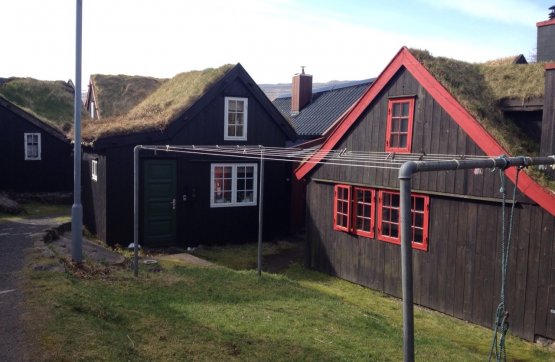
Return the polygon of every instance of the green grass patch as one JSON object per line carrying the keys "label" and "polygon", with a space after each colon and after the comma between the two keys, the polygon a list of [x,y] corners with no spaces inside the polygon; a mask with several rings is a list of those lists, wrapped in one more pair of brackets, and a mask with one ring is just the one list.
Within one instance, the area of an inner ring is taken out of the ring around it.
{"label": "green grass patch", "polygon": [[[148,361],[152,360],[323,361],[396,361],[402,359],[401,301],[351,283],[294,265],[283,275],[265,273],[259,278],[254,270],[234,270],[226,267],[198,268],[165,262],[154,270],[142,264],[139,278],[135,279],[129,270],[115,270],[101,278],[78,278],[69,273],[27,271],[28,325],[44,360],[68,361],[81,360],[121,360]],[[416,356],[418,360],[469,361],[486,360],[492,331],[426,309],[415,308]],[[507,342],[509,358],[513,360],[554,360],[555,355],[511,336]],[[213,248],[209,251],[213,261],[221,260],[240,268],[252,259],[255,245],[237,247]],[[234,255],[243,260],[239,263],[230,262]]]}
{"label": "green grass patch", "polygon": [[16,215],[0,213],[0,220],[16,221],[31,218],[39,218],[48,217],[53,218],[56,222],[63,223],[71,221],[71,205],[48,204],[42,203],[38,203],[34,202],[32,203],[27,203],[22,205],[27,213]]}

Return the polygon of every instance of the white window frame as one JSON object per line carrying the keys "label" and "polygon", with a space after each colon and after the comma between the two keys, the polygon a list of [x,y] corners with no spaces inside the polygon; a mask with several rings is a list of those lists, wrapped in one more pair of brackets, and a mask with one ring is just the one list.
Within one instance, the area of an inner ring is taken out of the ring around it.
{"label": "white window frame", "polygon": [[[211,163],[210,190],[210,208],[229,207],[256,206],[257,202],[258,165],[255,163],[239,163],[235,164],[227,163]],[[215,168],[218,167],[232,167],[232,189],[231,187],[232,198],[231,202],[223,203],[215,201],[214,196],[214,184]],[[248,202],[237,202],[237,167],[253,167],[253,200]]]}
{"label": "white window frame", "polygon": [[[248,112],[248,98],[234,97],[225,97],[224,123],[224,140],[238,140],[247,141]],[[228,132],[228,127],[229,105],[229,101],[242,101],[244,105],[243,120],[244,121],[243,128],[243,134],[240,136],[230,136]]]}
{"label": "white window frame", "polygon": [[97,181],[98,179],[98,161],[96,160],[92,160],[91,163],[91,178],[93,181]]}
{"label": "white window frame", "polygon": [[[39,133],[24,133],[24,152],[25,160],[41,160],[41,134]],[[37,146],[37,156],[33,157],[29,155],[30,152],[28,140],[27,141],[28,136],[34,136],[36,135],[37,137],[37,141],[38,139]]]}

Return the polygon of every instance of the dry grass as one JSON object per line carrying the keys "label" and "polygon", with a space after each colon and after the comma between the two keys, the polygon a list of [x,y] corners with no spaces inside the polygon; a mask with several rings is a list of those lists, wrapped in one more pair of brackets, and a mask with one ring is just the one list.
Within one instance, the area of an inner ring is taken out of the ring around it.
{"label": "dry grass", "polygon": [[[65,131],[69,130],[73,122],[74,96],[74,90],[68,83],[61,81],[44,81],[31,78],[10,78],[8,81],[0,85],[0,96],[46,123],[60,130]],[[87,119],[87,113],[82,107],[82,115],[83,119]]]}
{"label": "dry grass", "polygon": [[207,90],[227,73],[234,65],[225,65],[218,68],[210,68],[200,71],[194,71],[182,73],[165,82],[156,90],[123,116],[88,122],[84,122],[82,136],[85,141],[93,141],[101,137],[133,133],[154,130],[162,130],[175,118],[195,103]]}
{"label": "dry grass", "polygon": [[501,65],[515,64],[522,55],[518,55],[514,56],[510,56],[492,60],[488,61],[485,62],[484,65],[498,66]]}
{"label": "dry grass", "polygon": [[507,64],[499,66],[469,63],[442,57],[433,57],[428,51],[416,50],[409,50],[432,74],[465,108],[511,155],[535,155],[539,150],[539,145],[528,137],[512,122],[504,118],[503,113],[498,105],[502,99],[507,98],[529,99],[543,94],[543,66],[539,64],[519,65]]}
{"label": "dry grass", "polygon": [[518,99],[524,101],[534,98],[542,97],[544,93],[544,63],[535,63],[531,64],[507,64],[495,65],[485,64],[478,66],[484,77],[485,81],[490,87],[496,100],[511,99]]}
{"label": "dry grass", "polygon": [[120,75],[105,75],[97,74],[91,76],[91,80],[94,84],[97,106],[101,111],[100,117],[115,117],[125,115],[134,107],[163,84],[167,80],[149,77]]}

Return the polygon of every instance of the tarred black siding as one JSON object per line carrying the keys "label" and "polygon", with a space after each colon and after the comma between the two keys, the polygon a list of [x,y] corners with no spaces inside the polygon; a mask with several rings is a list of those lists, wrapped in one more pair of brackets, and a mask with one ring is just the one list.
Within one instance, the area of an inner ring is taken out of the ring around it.
{"label": "tarred black siding", "polygon": [[[501,209],[499,204],[437,197],[431,197],[430,206],[429,252],[413,250],[414,290],[415,303],[488,327],[492,325],[495,311],[499,302],[500,278],[499,256],[501,243],[500,239]],[[511,332],[531,341],[537,335],[555,338],[555,317],[550,311],[555,304],[554,286],[555,282],[554,217],[535,205],[521,204],[515,210],[515,219],[510,257],[506,307],[510,313]],[[308,191],[307,236],[310,252],[309,259],[310,267],[397,297],[401,297],[401,279],[400,246],[339,231],[333,230],[333,183],[309,182]]]}
{"label": "tarred black siding", "polygon": [[[429,251],[413,251],[415,303],[491,328],[499,300],[500,278],[501,213],[499,172],[486,170],[428,172],[413,176],[412,189],[430,195]],[[398,171],[376,168],[341,167],[332,165],[320,165],[310,174],[307,195],[307,235],[309,246],[309,262],[311,267],[398,297],[401,293],[400,249],[398,245],[333,230],[333,186],[337,183],[353,183],[375,188],[398,188]],[[536,335],[555,338],[555,315],[550,311],[555,308],[555,218],[518,192],[509,267],[507,301],[512,333],[530,340]],[[416,95],[413,146],[413,153],[462,155],[485,155],[478,147],[407,71],[401,70],[342,139],[336,148],[357,151],[384,151],[388,97]],[[509,193],[513,188],[512,183],[508,182]]]}
{"label": "tarred black siding", "polygon": [[[72,148],[69,141],[53,135],[44,129],[30,122],[4,106],[0,105],[0,190],[5,190],[19,192],[44,192],[73,191],[73,167]],[[24,133],[41,133],[41,160],[25,161],[24,148]]]}
{"label": "tarred black siding", "polygon": [[[97,235],[104,235],[103,239],[110,244],[125,244],[132,241],[133,233],[133,148],[136,144],[207,145],[239,144],[284,147],[288,138],[272,118],[265,108],[252,94],[252,86],[238,79],[227,84],[220,94],[201,105],[201,110],[192,117],[186,115],[171,125],[179,130],[170,137],[153,139],[133,135],[113,138],[113,142],[102,151],[106,156],[105,190],[90,200],[91,204],[85,206],[95,210],[104,208],[105,226],[98,220],[87,221],[96,225]],[[209,196],[210,180],[210,163],[215,162],[240,163],[238,162],[258,163],[258,160],[240,160],[229,158],[205,158],[198,155],[178,154],[169,155],[159,151],[156,156],[152,152],[146,151],[142,153],[141,159],[170,158],[177,160],[177,203],[178,244],[185,245],[212,244],[234,242],[238,243],[256,239],[258,227],[258,206],[219,208],[210,208]],[[266,162],[265,166],[264,235],[266,239],[289,232],[290,182],[292,176],[291,165],[287,163]],[[247,141],[224,141],[224,100],[225,96],[242,97],[248,98],[248,118]],[[187,201],[183,201],[183,195],[187,195]]]}

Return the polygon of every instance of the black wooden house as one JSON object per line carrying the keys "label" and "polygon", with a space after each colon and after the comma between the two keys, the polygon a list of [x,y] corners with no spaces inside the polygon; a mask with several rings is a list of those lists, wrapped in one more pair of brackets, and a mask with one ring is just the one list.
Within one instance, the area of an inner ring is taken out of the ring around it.
{"label": "black wooden house", "polygon": [[[268,147],[283,147],[295,138],[295,131],[285,118],[278,112],[241,65],[183,73],[167,81],[123,117],[92,121],[85,127],[84,138],[88,143],[84,150],[83,185],[84,224],[90,231],[109,244],[127,244],[133,241],[133,148],[137,145],[260,145]],[[194,154],[141,151],[140,160],[140,243],[151,246],[173,245],[191,246],[230,242],[243,242],[256,239],[258,227],[258,201],[257,196],[260,168],[258,161],[225,157],[211,157]],[[266,161],[265,165],[264,186],[264,224],[265,238],[288,232],[289,223],[291,165]]]}
{"label": "black wooden house", "polygon": [[[41,81],[29,78],[10,78],[4,80],[0,85],[0,170],[0,190],[16,192],[71,192],[73,187],[73,169],[72,146],[63,129],[63,124],[70,121],[73,110],[73,89],[68,83]],[[39,98],[44,101],[43,108],[39,103],[35,98]]]}
{"label": "black wooden house", "polygon": [[[444,58],[434,58],[426,51],[413,51],[403,47],[349,113],[326,138],[319,153],[296,170],[296,176],[307,181],[307,222],[308,262],[311,267],[398,297],[401,293],[400,242],[398,226],[399,196],[398,170],[383,168],[362,168],[312,163],[320,160],[327,151],[346,150],[368,153],[431,155],[468,155],[497,157],[504,154],[529,154],[526,145],[539,144],[539,137],[527,143],[528,135],[511,122],[515,117],[532,124],[538,121],[537,115],[529,116],[538,109],[525,109],[526,101],[521,101],[521,109],[512,108],[510,118],[504,112],[500,98],[509,101],[511,97],[492,93],[492,89],[509,89],[494,82],[502,82],[510,78],[492,76],[503,70],[515,75],[526,74],[528,83],[539,75],[543,93],[526,99],[543,99],[543,115],[541,151],[544,156],[555,154],[553,105],[555,80],[553,67],[540,64],[513,64],[484,69],[487,65],[471,64]],[[422,173],[412,177],[414,298],[415,303],[491,328],[499,299],[500,273],[499,269],[501,210],[500,177],[498,173],[480,169]],[[555,193],[539,184],[524,172],[520,172],[510,255],[506,306],[509,312],[512,333],[530,340],[537,336],[555,338]],[[507,170],[510,191],[514,186],[516,170]]]}

